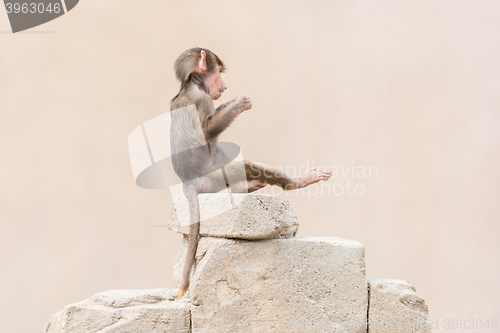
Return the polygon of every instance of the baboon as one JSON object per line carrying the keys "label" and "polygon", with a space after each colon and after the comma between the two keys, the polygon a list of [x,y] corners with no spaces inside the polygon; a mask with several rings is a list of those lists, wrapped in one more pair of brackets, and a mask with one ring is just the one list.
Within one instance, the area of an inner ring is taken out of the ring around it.
{"label": "baboon", "polygon": [[[276,185],[285,190],[298,189],[330,178],[331,172],[313,169],[309,170],[299,177],[290,177],[277,168],[244,160],[241,168],[228,157],[217,142],[219,136],[234,120],[238,115],[252,107],[250,97],[243,93],[215,109],[213,101],[218,99],[227,87],[220,75],[225,71],[225,65],[219,57],[206,48],[192,48],[182,53],[177,59],[174,66],[176,77],[181,82],[180,92],[171,100],[171,127],[170,131],[172,160],[174,170],[183,183],[183,190],[189,204],[190,212],[190,226],[187,251],[177,299],[182,298],[187,290],[198,244],[200,218],[198,194],[219,192],[232,181],[231,188],[233,192],[252,192],[268,185]],[[195,106],[196,112],[188,112],[190,106]]]}

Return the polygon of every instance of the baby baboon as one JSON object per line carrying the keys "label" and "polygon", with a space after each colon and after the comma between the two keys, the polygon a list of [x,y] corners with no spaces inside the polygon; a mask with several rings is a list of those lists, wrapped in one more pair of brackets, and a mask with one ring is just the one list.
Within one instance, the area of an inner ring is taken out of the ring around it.
{"label": "baby baboon", "polygon": [[[243,93],[230,101],[221,105],[216,109],[213,104],[227,88],[220,75],[225,71],[225,66],[219,57],[207,49],[193,48],[182,53],[175,62],[175,73],[181,84],[180,92],[172,99],[171,106],[172,116],[170,133],[173,168],[183,183],[183,189],[189,203],[190,211],[190,227],[187,252],[177,299],[181,298],[187,291],[198,243],[200,220],[198,193],[213,193],[221,191],[231,182],[232,191],[247,193],[260,189],[267,185],[276,185],[286,190],[298,189],[330,178],[331,173],[321,170],[312,169],[298,177],[291,177],[276,168],[244,160],[243,165],[231,162],[231,160],[217,142],[219,136],[233,121],[238,115],[252,107],[250,97]],[[223,172],[213,172],[219,170]]]}

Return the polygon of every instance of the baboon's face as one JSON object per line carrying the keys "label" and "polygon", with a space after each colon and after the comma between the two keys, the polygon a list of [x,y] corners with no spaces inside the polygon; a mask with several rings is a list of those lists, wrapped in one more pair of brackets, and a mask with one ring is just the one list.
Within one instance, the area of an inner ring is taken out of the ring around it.
{"label": "baboon's face", "polygon": [[217,66],[213,73],[210,73],[206,75],[205,80],[205,85],[208,91],[209,96],[213,99],[211,100],[216,100],[221,97],[222,93],[227,89],[227,87],[220,74],[220,68],[221,67]]}

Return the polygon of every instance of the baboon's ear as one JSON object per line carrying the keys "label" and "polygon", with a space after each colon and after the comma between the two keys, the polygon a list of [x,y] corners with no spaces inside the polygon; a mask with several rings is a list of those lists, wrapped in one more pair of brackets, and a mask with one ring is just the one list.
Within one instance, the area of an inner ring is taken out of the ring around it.
{"label": "baboon's ear", "polygon": [[205,51],[202,50],[201,53],[201,58],[198,65],[200,73],[201,72],[205,72],[207,68],[206,63],[206,55]]}

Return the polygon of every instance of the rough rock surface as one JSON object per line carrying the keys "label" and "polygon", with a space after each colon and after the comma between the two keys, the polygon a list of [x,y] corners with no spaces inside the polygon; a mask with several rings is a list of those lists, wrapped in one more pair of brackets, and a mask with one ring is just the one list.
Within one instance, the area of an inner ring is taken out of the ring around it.
{"label": "rough rock surface", "polygon": [[190,323],[190,305],[188,301],[174,302],[177,290],[165,288],[167,289],[139,290],[116,290],[99,293],[81,302],[68,305],[50,317],[45,329],[45,333],[158,333],[162,332],[183,333],[191,332]]}
{"label": "rough rock surface", "polygon": [[[244,239],[288,238],[296,235],[298,227],[298,220],[287,201],[276,196],[261,194],[256,195],[252,194],[227,194],[220,193],[216,194],[199,194],[201,224],[200,229],[200,235],[205,236]],[[169,229],[184,234],[189,234],[189,212],[187,199],[182,196],[174,198],[170,216]],[[233,199],[234,205],[231,201],[231,195]]]}
{"label": "rough rock surface", "polygon": [[368,316],[369,326],[369,333],[375,333],[379,332],[388,333],[400,333],[411,332],[416,333],[431,332],[427,306],[423,298],[418,295],[414,286],[405,281],[391,279],[369,278],[370,291],[369,310]]}
{"label": "rough rock surface", "polygon": [[[343,325],[344,330],[338,328],[335,332],[366,332],[365,327],[368,299],[367,281],[365,275],[364,248],[359,242],[335,238],[296,237],[289,239],[278,239],[255,241],[235,240],[207,237],[202,237],[200,241],[197,257],[197,265],[191,281],[189,292],[193,306],[191,316],[193,332],[295,332],[299,329],[315,328],[317,332],[332,332],[332,325]],[[186,238],[184,238],[179,254],[174,276],[178,279],[186,248]]]}
{"label": "rough rock surface", "polygon": [[[99,293],[81,302],[68,305],[50,317],[44,333],[139,333],[174,332],[178,333],[259,332],[312,332],[363,333],[375,333],[392,333],[399,332],[426,333],[431,332],[426,303],[406,281],[371,278],[365,278],[364,245],[354,241],[330,237],[294,237],[298,227],[297,220],[287,201],[268,195],[233,195],[233,203],[228,194],[204,194],[199,196],[202,220],[200,242],[198,248],[195,267],[188,293],[181,301],[175,301],[177,289],[131,290],[118,290]],[[178,284],[186,253],[189,214],[186,198],[174,198],[171,229],[184,234],[174,269],[174,280]]]}

